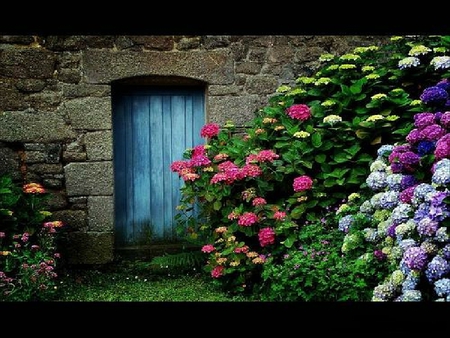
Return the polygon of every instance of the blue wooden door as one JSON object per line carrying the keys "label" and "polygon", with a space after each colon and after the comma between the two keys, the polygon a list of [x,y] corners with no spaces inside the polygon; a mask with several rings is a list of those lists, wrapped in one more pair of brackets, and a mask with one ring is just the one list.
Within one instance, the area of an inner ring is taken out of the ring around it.
{"label": "blue wooden door", "polygon": [[182,159],[183,151],[205,141],[200,137],[200,131],[205,122],[204,89],[196,87],[175,88],[171,87],[145,87],[130,86],[113,89],[113,142],[115,221],[115,229],[116,247],[122,247],[149,244],[159,241],[167,241],[176,240],[175,224],[174,220],[181,195],[180,190],[183,183],[170,169],[170,165],[173,161]]}

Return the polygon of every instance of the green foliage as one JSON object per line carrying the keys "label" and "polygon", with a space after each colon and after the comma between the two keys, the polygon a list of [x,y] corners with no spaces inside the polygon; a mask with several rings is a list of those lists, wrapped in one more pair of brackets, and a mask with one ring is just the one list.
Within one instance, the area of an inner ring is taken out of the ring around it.
{"label": "green foliage", "polygon": [[371,299],[372,293],[371,289],[376,285],[378,280],[387,274],[384,264],[371,257],[362,257],[355,259],[341,255],[341,247],[344,234],[335,227],[320,222],[313,224],[305,225],[299,239],[302,244],[297,248],[291,248],[281,257],[270,257],[264,266],[262,274],[263,282],[259,292],[262,300],[271,301],[367,301]]}
{"label": "green foliage", "polygon": [[46,221],[51,213],[42,209],[47,196],[45,190],[41,185],[34,183],[25,184],[21,189],[8,175],[0,176],[0,301],[18,301],[41,300],[50,298],[56,284],[56,262],[60,255],[56,251],[56,241],[57,229],[62,226],[62,221]]}
{"label": "green foliage", "polygon": [[[375,157],[379,143],[395,144],[402,141],[412,128],[413,112],[424,110],[420,100],[415,100],[424,86],[450,76],[447,69],[437,69],[432,64],[433,57],[447,54],[450,46],[448,38],[439,36],[410,36],[406,37],[393,37],[390,44],[355,48],[353,52],[339,56],[328,54],[321,56],[322,67],[312,77],[298,77],[296,87],[282,86],[270,99],[268,105],[257,111],[253,120],[242,130],[238,130],[231,121],[218,130],[214,124],[208,124],[202,132],[208,143],[185,151],[184,160],[174,162],[171,169],[185,179],[179,208],[185,217],[180,217],[180,224],[188,225],[185,230],[189,237],[203,242],[207,272],[228,290],[239,292],[248,292],[261,282],[262,266],[270,263],[301,244],[305,223],[320,219],[332,208],[336,207],[353,192],[364,192],[367,187],[365,180],[369,173],[369,164]],[[409,63],[411,56],[417,63]]]}
{"label": "green foliage", "polygon": [[151,266],[158,266],[167,269],[171,271],[184,272],[188,270],[194,270],[201,267],[204,263],[204,255],[199,251],[185,251],[187,252],[171,253],[167,253],[161,256],[153,257],[149,264]]}

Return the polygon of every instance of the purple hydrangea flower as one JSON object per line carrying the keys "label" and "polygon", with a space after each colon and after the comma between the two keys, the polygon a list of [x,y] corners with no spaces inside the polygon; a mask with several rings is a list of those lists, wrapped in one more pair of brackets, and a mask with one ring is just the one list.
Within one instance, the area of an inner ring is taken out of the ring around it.
{"label": "purple hydrangea flower", "polygon": [[434,236],[439,226],[438,222],[433,220],[429,217],[423,217],[419,222],[417,227],[417,231],[421,236],[426,237],[430,237]]}
{"label": "purple hydrangea flower", "polygon": [[412,270],[421,270],[426,266],[427,262],[428,256],[424,249],[420,247],[409,247],[405,252],[402,259],[407,267]]}
{"label": "purple hydrangea flower", "polygon": [[375,258],[380,261],[385,260],[387,257],[387,255],[380,250],[375,250],[373,253]]}
{"label": "purple hydrangea flower", "polygon": [[450,112],[446,111],[448,112],[444,112],[440,117],[439,122],[444,128],[450,129]]}
{"label": "purple hydrangea flower", "polygon": [[441,88],[437,86],[432,86],[425,89],[424,90],[420,96],[420,100],[425,104],[431,106],[439,106],[445,104],[448,99],[448,94],[446,90]]}
{"label": "purple hydrangea flower", "polygon": [[441,126],[437,124],[433,124],[426,127],[421,131],[423,136],[425,140],[434,141],[436,141],[440,139],[446,134],[446,130]]}
{"label": "purple hydrangea flower", "polygon": [[417,180],[414,175],[404,174],[406,175],[402,175],[401,186],[401,190],[411,187],[417,184],[418,183]]}
{"label": "purple hydrangea flower", "polygon": [[427,126],[435,123],[435,117],[434,113],[426,112],[423,113],[418,113],[414,115],[414,126],[418,128],[418,129],[422,129]]}
{"label": "purple hydrangea flower", "polygon": [[413,145],[417,143],[425,138],[422,132],[422,130],[416,129],[412,129],[408,134],[406,137],[406,141]]}
{"label": "purple hydrangea flower", "polygon": [[444,202],[445,199],[449,196],[450,196],[450,191],[437,191],[437,192],[431,195],[431,201],[429,211],[430,218],[439,222],[440,222],[450,216],[450,205]]}
{"label": "purple hydrangea flower", "polygon": [[393,238],[396,238],[396,232],[395,230],[397,226],[397,224],[391,224],[386,230],[386,235]]}

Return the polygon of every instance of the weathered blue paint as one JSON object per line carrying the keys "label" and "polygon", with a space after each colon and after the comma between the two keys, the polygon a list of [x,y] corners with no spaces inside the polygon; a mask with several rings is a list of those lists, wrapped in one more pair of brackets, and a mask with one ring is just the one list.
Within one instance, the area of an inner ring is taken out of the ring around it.
{"label": "weathered blue paint", "polygon": [[180,189],[184,183],[169,167],[174,160],[182,160],[183,151],[204,142],[200,135],[200,131],[205,122],[205,110],[204,89],[196,87],[175,88],[171,87],[145,87],[129,86],[113,88],[113,133],[115,220],[115,229],[116,247],[123,247],[151,243],[155,241],[176,239],[174,218],[177,212],[176,208],[181,198]]}

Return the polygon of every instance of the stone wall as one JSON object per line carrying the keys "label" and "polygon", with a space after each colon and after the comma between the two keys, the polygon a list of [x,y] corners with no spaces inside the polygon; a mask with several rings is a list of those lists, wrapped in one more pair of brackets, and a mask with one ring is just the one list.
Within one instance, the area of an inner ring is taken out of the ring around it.
{"label": "stone wall", "polygon": [[182,83],[187,80],[206,83],[207,122],[223,123],[231,119],[238,127],[251,120],[255,111],[265,105],[270,97],[281,84],[294,85],[296,77],[313,75],[319,65],[317,60],[322,53],[343,54],[358,46],[378,45],[388,40],[387,36],[0,36],[0,174],[11,173],[15,179],[42,183],[52,196],[47,206],[53,213],[53,218],[61,220],[66,224],[64,246],[61,251],[69,264],[103,264],[114,260],[114,201],[111,106],[111,83],[126,79],[136,79],[153,83]]}

